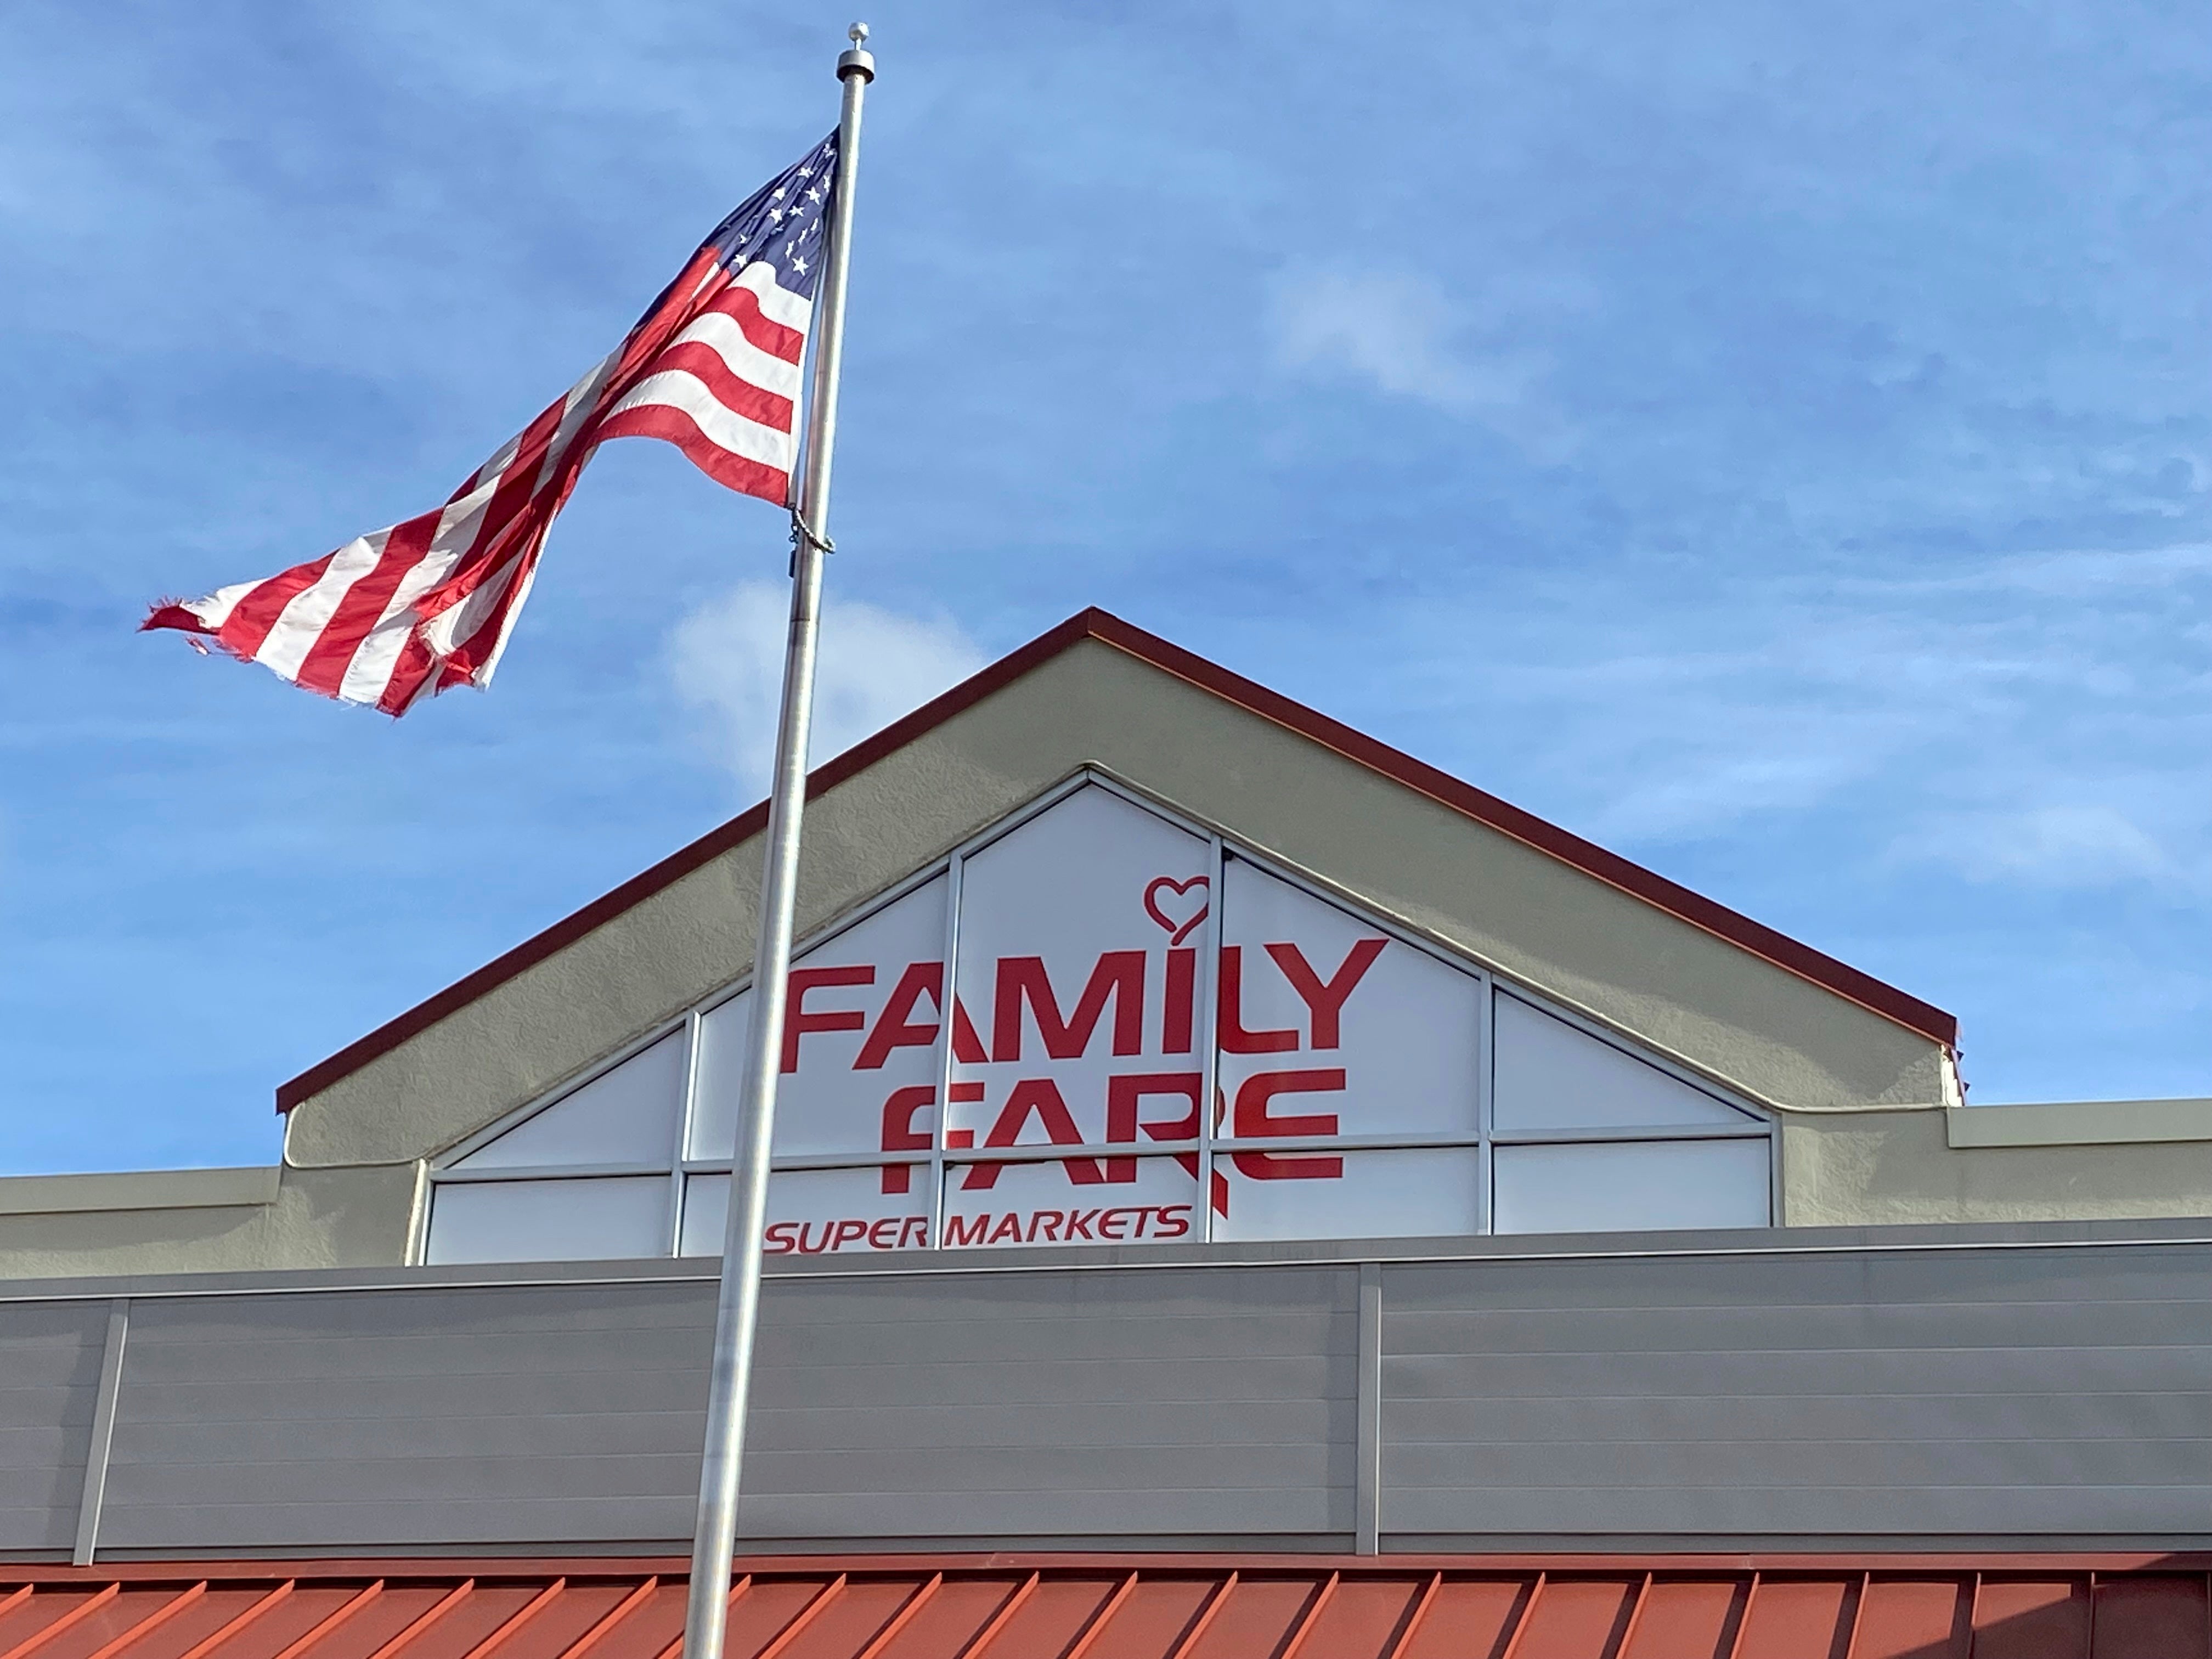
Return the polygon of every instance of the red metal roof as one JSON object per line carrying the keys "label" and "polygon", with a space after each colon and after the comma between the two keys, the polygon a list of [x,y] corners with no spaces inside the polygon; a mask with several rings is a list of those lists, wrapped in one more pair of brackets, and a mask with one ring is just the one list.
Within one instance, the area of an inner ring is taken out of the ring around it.
{"label": "red metal roof", "polygon": [[[1095,607],[1078,614],[811,772],[806,787],[811,799],[1072,647],[1091,640],[1124,653],[1321,745],[1948,1048],[1957,1042],[1954,1016],[1408,755]],[[768,804],[760,803],[277,1087],[276,1109],[282,1114],[764,829]]]}
{"label": "red metal roof", "polygon": [[[965,1556],[778,1559],[742,1564],[733,1585],[727,1659],[2206,1659],[2212,1559],[2202,1557],[1753,1558],[1416,1558]],[[83,1569],[0,1565],[0,1659],[678,1659],[685,1563],[489,1560],[128,1565]]]}

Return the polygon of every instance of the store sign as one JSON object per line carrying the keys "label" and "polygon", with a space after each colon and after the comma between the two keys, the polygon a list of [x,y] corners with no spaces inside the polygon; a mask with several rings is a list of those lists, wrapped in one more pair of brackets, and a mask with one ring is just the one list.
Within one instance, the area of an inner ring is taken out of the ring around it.
{"label": "store sign", "polygon": [[[1765,1225],[1771,1216],[1769,1125],[1669,1069],[1227,851],[1100,784],[1079,787],[805,953],[792,969],[764,1247],[780,1256],[1026,1246]],[[434,1262],[718,1252],[724,1233],[733,1125],[750,1006],[742,994],[668,1033],[514,1124],[471,1143],[436,1171],[426,1251]]]}
{"label": "store sign", "polygon": [[[1255,1238],[1361,1230],[1363,1213],[1389,1211],[1395,1232],[1410,1206],[1442,1232],[1474,1230],[1476,1196],[1472,1150],[1379,1153],[1278,1144],[1330,1139],[1475,1133],[1480,981],[1234,856],[1213,893],[1205,841],[1102,788],[1084,788],[963,861],[948,994],[948,876],[938,877],[805,957],[793,970],[775,1145],[779,1158],[942,1155],[941,1243],[948,1247],[1174,1240],[1200,1233],[1200,1139],[1209,1036],[1214,1048],[1212,1236]],[[776,1173],[765,1246],[773,1254],[910,1249],[930,1243],[933,1167],[928,1162]],[[727,1155],[747,1010],[744,998],[709,1015],[694,1156]],[[1057,1146],[1066,1156],[1011,1159],[989,1154]]]}

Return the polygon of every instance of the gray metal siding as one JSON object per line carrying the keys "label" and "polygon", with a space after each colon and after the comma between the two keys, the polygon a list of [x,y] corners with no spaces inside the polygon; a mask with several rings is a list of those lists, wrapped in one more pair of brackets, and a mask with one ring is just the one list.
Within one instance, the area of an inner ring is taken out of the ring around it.
{"label": "gray metal siding", "polygon": [[700,1401],[713,1314],[711,1291],[698,1285],[629,1285],[517,1289],[348,1292],[135,1303],[101,1531],[104,1549],[344,1547],[383,1543],[482,1545],[510,1541],[669,1539],[688,1531],[701,1433]]}
{"label": "gray metal siding", "polygon": [[1164,1532],[1254,1534],[1340,1532],[1351,1525],[1356,1268],[1314,1268],[988,1275],[935,1279],[792,1280],[772,1286],[763,1334],[742,1525],[751,1536],[1143,1536]]}
{"label": "gray metal siding", "polygon": [[0,1551],[67,1549],[75,1534],[107,1320],[107,1303],[5,1308],[0,1311]]}
{"label": "gray metal siding", "polygon": [[1907,1255],[1680,1257],[1517,1264],[1510,1273],[1445,1266],[1386,1268],[1383,1319],[1382,1527],[1396,1535],[1529,1536],[2141,1535],[2212,1532],[2212,1261],[2202,1248],[1944,1252]]}
{"label": "gray metal siding", "polygon": [[[1504,1241],[1370,1269],[1371,1358],[1363,1374],[1359,1258],[1256,1260],[1226,1251],[1078,1268],[1065,1253],[1033,1252],[970,1272],[925,1264],[786,1268],[767,1284],[742,1526],[759,1543],[1340,1547],[1374,1535],[1389,1547],[1778,1547],[1867,1541],[2212,1547],[2212,1243],[2158,1237],[2130,1243],[2014,1238],[1949,1245],[1749,1235],[1543,1251]],[[394,1547],[666,1548],[689,1535],[714,1285],[680,1264],[522,1268],[427,1270],[349,1285],[344,1274],[110,1286],[131,1297],[98,1547],[111,1553],[372,1551]],[[74,1538],[109,1298],[0,1295],[0,1551],[60,1553]]]}
{"label": "gray metal siding", "polygon": [[[1303,1533],[1343,1530],[1350,1517],[1353,1268],[1173,1273],[1014,1275],[935,1279],[771,1282],[764,1301],[743,1528],[751,1538]],[[688,1535],[694,1508],[713,1286],[692,1284],[304,1294],[136,1304],[101,1528],[102,1548],[153,1550],[572,1541],[660,1544]]]}

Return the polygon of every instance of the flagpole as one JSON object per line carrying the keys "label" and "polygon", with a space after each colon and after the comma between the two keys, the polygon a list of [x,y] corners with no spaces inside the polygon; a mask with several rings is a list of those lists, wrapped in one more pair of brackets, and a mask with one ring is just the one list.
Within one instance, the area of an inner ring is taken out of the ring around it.
{"label": "flagpole", "polygon": [[795,510],[792,597],[751,996],[752,1012],[727,1216],[684,1636],[685,1659],[722,1659],[760,1281],[772,1135],[792,944],[840,369],[843,321],[864,92],[875,73],[865,24],[855,23],[836,68],[842,86],[836,185],[824,257],[803,465]]}

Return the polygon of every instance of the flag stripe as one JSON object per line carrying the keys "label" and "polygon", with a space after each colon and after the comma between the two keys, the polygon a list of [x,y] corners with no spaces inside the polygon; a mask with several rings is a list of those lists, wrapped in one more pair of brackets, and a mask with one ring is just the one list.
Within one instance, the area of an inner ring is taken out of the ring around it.
{"label": "flag stripe", "polygon": [[686,412],[708,440],[745,459],[788,470],[793,441],[789,428],[775,428],[756,422],[721,404],[707,384],[689,371],[674,370],[650,375],[616,405],[598,434],[602,441],[615,434],[615,423],[627,412],[662,404]]}
{"label": "flag stripe", "polygon": [[337,554],[333,552],[258,584],[234,605],[218,632],[226,648],[247,659],[255,659],[292,598],[317,581]]}
{"label": "flag stripe", "polygon": [[788,503],[792,482],[789,469],[734,453],[705,435],[689,413],[665,404],[626,411],[619,416],[620,430],[612,435],[657,438],[675,444],[704,472],[733,491]]}
{"label": "flag stripe", "polygon": [[295,679],[302,688],[335,697],[355,655],[374,626],[385,619],[391,598],[406,575],[418,566],[429,547],[440,515],[428,513],[393,528],[386,538],[382,557],[355,580],[318,633],[300,663]]}

